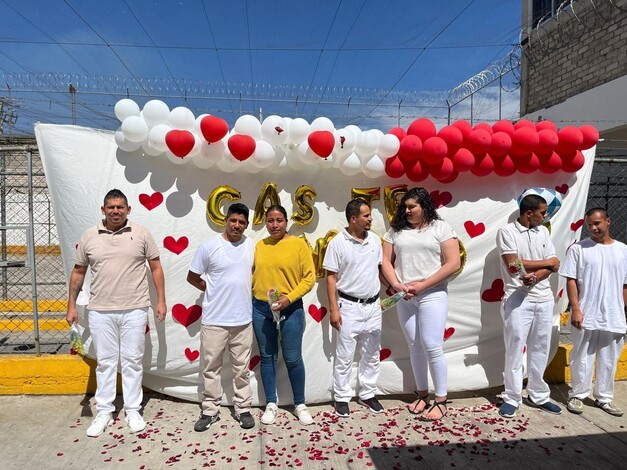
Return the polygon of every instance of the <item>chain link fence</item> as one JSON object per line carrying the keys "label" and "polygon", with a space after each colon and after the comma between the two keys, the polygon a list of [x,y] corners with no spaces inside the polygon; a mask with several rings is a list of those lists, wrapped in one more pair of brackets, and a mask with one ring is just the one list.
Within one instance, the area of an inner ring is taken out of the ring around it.
{"label": "chain link fence", "polygon": [[23,353],[55,353],[68,351],[69,337],[68,327],[65,321],[66,301],[67,296],[65,278],[51,203],[41,162],[34,139],[0,138],[0,236],[2,243],[0,257],[0,354]]}

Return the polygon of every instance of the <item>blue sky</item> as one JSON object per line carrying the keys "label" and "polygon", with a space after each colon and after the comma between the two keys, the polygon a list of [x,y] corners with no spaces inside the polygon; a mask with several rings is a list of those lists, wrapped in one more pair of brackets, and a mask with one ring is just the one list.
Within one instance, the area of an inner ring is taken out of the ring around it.
{"label": "blue sky", "polygon": [[[318,115],[334,115],[370,126],[365,117],[394,115],[382,106],[419,93],[441,101],[441,96],[511,51],[520,32],[521,2],[500,0],[382,1],[347,0],[339,1],[232,0],[225,2],[194,0],[165,1],[125,0],[0,0],[0,73],[5,78],[0,97],[13,99],[18,117],[16,132],[32,132],[32,121],[71,123],[71,101],[68,91],[69,82],[77,87],[76,124],[110,129],[116,126],[112,105],[127,94],[141,105],[151,98],[163,99],[171,108],[183,104],[197,113],[223,114],[231,123],[241,112],[262,112],[310,119]],[[429,114],[418,107],[406,109],[403,116]],[[181,79],[195,84],[188,87]]]}

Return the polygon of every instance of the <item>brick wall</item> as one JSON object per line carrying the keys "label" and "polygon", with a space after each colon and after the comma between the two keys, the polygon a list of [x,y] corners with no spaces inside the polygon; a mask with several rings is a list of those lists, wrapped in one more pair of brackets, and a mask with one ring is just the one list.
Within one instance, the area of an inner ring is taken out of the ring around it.
{"label": "brick wall", "polygon": [[527,40],[523,40],[523,49],[521,95],[521,115],[529,113],[558,104],[573,96],[627,74],[627,2],[622,0],[605,0],[596,2],[576,2],[576,10],[564,10],[556,19],[550,19],[529,33]]}

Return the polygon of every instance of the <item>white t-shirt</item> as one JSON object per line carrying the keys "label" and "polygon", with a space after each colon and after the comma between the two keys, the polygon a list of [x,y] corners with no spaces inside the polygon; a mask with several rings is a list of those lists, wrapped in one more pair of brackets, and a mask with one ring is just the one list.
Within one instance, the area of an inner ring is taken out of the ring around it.
{"label": "white t-shirt", "polygon": [[536,260],[542,260],[555,257],[555,249],[550,239],[550,235],[547,228],[542,225],[529,229],[523,226],[517,220],[499,229],[497,236],[497,245],[501,275],[504,282],[505,294],[503,300],[507,299],[511,294],[517,291],[526,295],[526,300],[530,302],[545,302],[553,299],[553,295],[548,277],[537,283],[530,289],[523,284],[518,274],[511,274],[502,259],[503,254],[515,254],[519,259]]}
{"label": "white t-shirt", "polygon": [[205,241],[197,250],[190,268],[191,271],[202,276],[206,282],[206,287],[202,305],[202,324],[217,326],[241,326],[252,322],[252,271],[254,251],[254,244],[249,238],[244,237],[237,243],[229,242],[220,235]]}
{"label": "white t-shirt", "polygon": [[346,294],[362,299],[367,299],[377,294],[380,290],[379,267],[382,261],[382,250],[380,238],[368,232],[363,244],[353,237],[344,229],[343,231],[332,239],[327,248],[323,263],[324,269],[337,273],[337,289]]}
{"label": "white t-shirt", "polygon": [[615,240],[610,244],[599,244],[588,238],[570,247],[565,261],[559,272],[561,276],[577,280],[580,307],[584,317],[582,325],[584,329],[607,331],[617,333],[626,333],[626,325],[624,309],[623,285],[627,283],[627,245]]}
{"label": "white t-shirt", "polygon": [[[423,280],[435,273],[441,268],[443,261],[441,249],[441,242],[458,237],[449,224],[441,220],[434,220],[427,227],[419,229],[406,228],[396,232],[392,228],[384,235],[384,241],[392,244],[395,256],[394,266],[396,275],[400,283],[406,283]],[[446,286],[448,281],[444,280],[437,286]]]}

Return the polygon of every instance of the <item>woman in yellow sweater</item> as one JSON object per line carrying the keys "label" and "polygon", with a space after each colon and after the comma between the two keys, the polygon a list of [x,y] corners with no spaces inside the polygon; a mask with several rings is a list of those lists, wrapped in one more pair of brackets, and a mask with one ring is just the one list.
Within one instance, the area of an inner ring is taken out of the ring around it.
{"label": "woman in yellow sweater", "polygon": [[[302,354],[302,340],[305,327],[305,320],[302,297],[313,288],[315,281],[315,270],[310,250],[305,241],[287,233],[287,212],[281,205],[269,206],[266,216],[266,227],[270,236],[258,242],[255,248],[252,290],[253,288],[253,326],[260,353],[260,371],[267,404],[261,419],[262,424],[273,424],[277,413],[276,372],[279,340],[292,389],[295,408],[294,413],[302,425],[312,424],[313,420],[305,404],[305,370]],[[277,289],[277,298],[269,299],[269,289]],[[277,325],[276,317],[280,318]]]}

